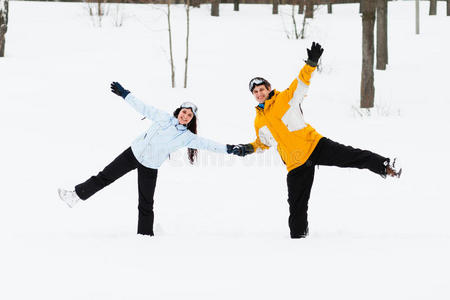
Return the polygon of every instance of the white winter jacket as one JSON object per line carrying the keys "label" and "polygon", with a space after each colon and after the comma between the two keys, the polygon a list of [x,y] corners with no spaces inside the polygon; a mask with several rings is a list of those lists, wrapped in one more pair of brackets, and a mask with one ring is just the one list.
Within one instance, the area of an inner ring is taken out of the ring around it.
{"label": "white winter jacket", "polygon": [[226,149],[226,145],[217,143],[213,141],[200,137],[190,131],[183,125],[179,124],[178,120],[172,115],[166,112],[144,103],[130,93],[125,99],[133,108],[147,118],[153,121],[153,123],[148,130],[136,138],[132,144],[131,149],[137,160],[146,167],[155,169],[159,168],[164,161],[168,158],[169,154],[179,149],[184,147],[196,149],[204,149],[221,153],[227,153]]}

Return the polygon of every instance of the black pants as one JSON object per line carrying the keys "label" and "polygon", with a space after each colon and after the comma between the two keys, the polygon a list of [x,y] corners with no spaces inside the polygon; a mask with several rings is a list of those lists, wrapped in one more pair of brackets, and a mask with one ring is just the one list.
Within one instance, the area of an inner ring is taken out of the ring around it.
{"label": "black pants", "polygon": [[139,216],[137,234],[153,235],[153,224],[154,218],[153,205],[154,201],[153,199],[157,176],[157,169],[148,168],[140,164],[136,159],[130,147],[128,148],[100,172],[95,176],[93,176],[83,183],[76,186],[75,190],[78,196],[83,200],[87,199],[98,191],[105,187],[132,170],[137,168],[138,174],[139,206],[138,206]]}
{"label": "black pants", "polygon": [[308,203],[314,178],[315,165],[336,166],[346,168],[352,168],[367,169],[377,174],[386,175],[385,163],[388,159],[372,152],[365,150],[357,149],[337,143],[329,139],[324,137],[319,142],[315,149],[306,163],[290,171],[287,176],[288,195],[289,211],[290,209],[289,224],[291,238],[300,238],[305,237],[308,233],[308,222],[307,217]]}

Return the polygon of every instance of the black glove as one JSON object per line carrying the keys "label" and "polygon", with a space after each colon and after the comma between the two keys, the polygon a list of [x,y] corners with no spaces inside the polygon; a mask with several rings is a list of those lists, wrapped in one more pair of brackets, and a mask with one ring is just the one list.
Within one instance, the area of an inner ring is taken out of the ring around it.
{"label": "black glove", "polygon": [[126,97],[130,92],[122,87],[118,82],[112,82],[111,85],[111,91],[117,95],[120,96],[125,99]]}
{"label": "black glove", "polygon": [[229,154],[233,154],[239,156],[244,156],[250,154],[254,152],[254,149],[252,145],[251,144],[247,144],[231,145],[227,144],[227,153]]}
{"label": "black glove", "polygon": [[306,62],[309,66],[316,67],[321,56],[324,50],[321,46],[320,44],[313,42],[311,48],[312,49],[307,49],[308,59]]}

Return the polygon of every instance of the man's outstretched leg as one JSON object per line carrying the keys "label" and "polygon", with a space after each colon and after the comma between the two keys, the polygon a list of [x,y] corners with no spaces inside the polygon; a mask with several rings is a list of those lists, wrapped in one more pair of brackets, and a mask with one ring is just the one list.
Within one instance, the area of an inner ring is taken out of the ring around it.
{"label": "man's outstretched leg", "polygon": [[396,170],[390,159],[367,150],[363,150],[349,146],[342,145],[327,138],[322,138],[319,142],[316,148],[310,158],[313,164],[331,166],[336,166],[346,168],[352,168],[367,169],[384,177],[388,176],[399,177],[401,170]]}
{"label": "man's outstretched leg", "polygon": [[308,203],[313,182],[314,176],[314,166],[308,163],[290,171],[287,176],[287,177],[289,212],[290,212],[289,219],[289,225],[291,238],[304,238],[308,233],[308,221],[307,217]]}

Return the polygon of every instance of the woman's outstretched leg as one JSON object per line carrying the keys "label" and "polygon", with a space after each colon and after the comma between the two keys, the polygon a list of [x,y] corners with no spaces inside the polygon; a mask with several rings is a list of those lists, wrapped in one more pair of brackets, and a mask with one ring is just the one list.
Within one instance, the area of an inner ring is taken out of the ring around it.
{"label": "woman's outstretched leg", "polygon": [[139,211],[138,222],[138,226],[137,233],[140,234],[154,236],[153,227],[154,218],[153,205],[154,201],[153,197],[156,184],[157,176],[157,169],[147,168],[139,164],[138,169],[138,179],[139,201],[138,209]]}
{"label": "woman's outstretched leg", "polygon": [[75,187],[75,191],[79,198],[83,200],[87,199],[97,192],[132,170],[137,168],[138,163],[133,154],[131,148],[128,148],[101,171],[95,176],[93,176],[86,181],[76,186]]}

